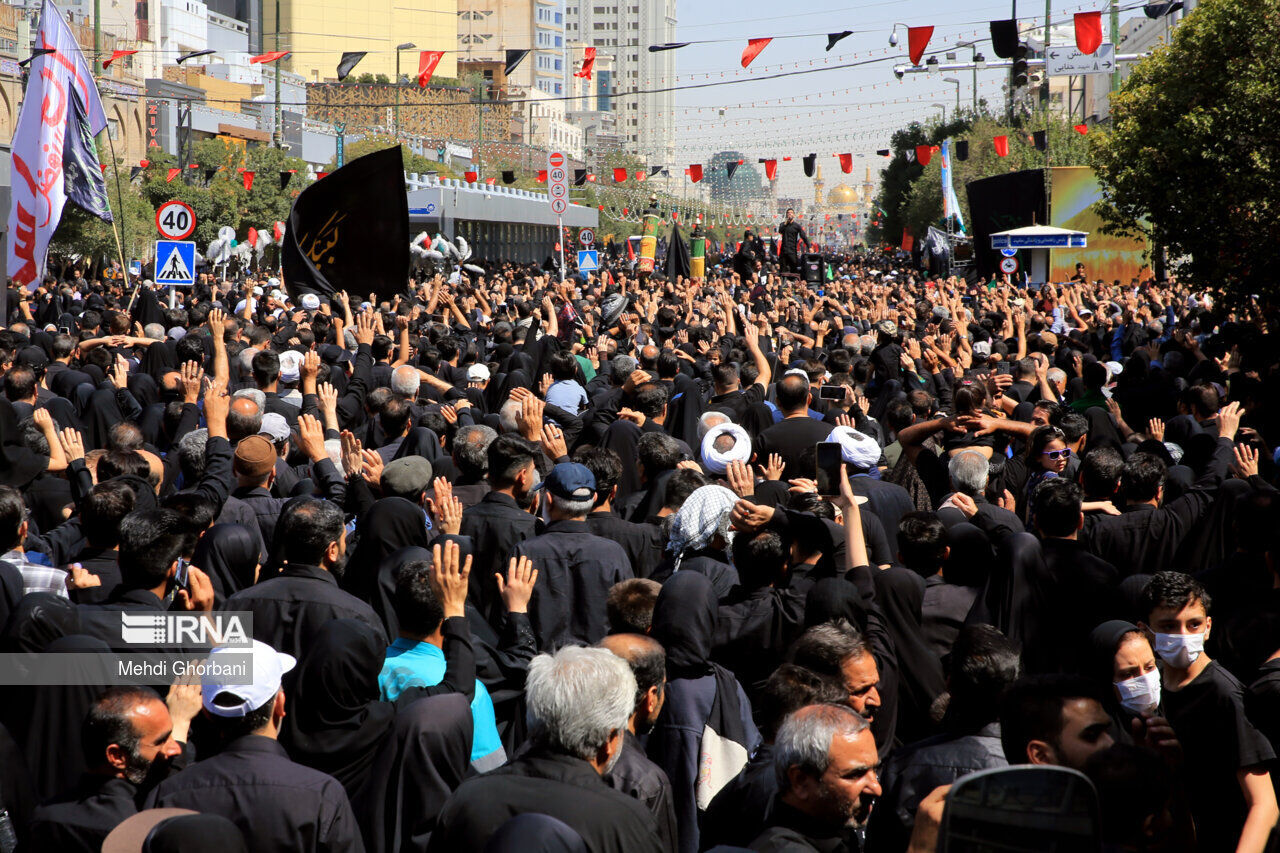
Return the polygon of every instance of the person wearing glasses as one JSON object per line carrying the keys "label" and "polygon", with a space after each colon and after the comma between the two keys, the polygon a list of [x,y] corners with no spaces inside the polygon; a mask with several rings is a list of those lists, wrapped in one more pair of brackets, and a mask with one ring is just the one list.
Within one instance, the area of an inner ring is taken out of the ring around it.
{"label": "person wearing glasses", "polygon": [[1060,428],[1052,426],[1041,426],[1033,432],[1028,442],[1026,455],[1027,477],[1025,487],[1017,497],[1021,515],[1026,519],[1031,512],[1031,497],[1040,485],[1047,480],[1058,478],[1064,475],[1071,457],[1071,451],[1067,444],[1065,435]]}

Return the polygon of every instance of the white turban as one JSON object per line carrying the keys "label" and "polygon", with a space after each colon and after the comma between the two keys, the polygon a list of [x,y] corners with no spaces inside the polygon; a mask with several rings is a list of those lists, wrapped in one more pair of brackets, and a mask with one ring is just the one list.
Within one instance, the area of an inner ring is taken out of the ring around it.
{"label": "white turban", "polygon": [[844,461],[860,469],[869,469],[875,467],[881,455],[881,449],[876,441],[867,435],[847,426],[837,426],[832,431],[828,440],[839,443],[842,448],[842,456]]}
{"label": "white turban", "polygon": [[[750,437],[744,428],[730,422],[717,425],[708,431],[701,443],[701,456],[706,469],[714,474],[724,474],[730,462],[746,462],[751,458],[752,446]],[[734,437],[734,445],[726,451],[717,451],[714,446],[717,438],[727,434]]]}

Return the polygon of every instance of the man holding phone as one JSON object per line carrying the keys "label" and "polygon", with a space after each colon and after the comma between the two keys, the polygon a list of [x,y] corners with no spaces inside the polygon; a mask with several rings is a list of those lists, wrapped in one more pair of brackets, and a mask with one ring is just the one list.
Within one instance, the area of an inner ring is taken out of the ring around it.
{"label": "man holding phone", "polygon": [[832,430],[831,425],[810,417],[808,411],[811,400],[809,380],[803,373],[788,373],[775,386],[776,403],[783,413],[783,420],[761,431],[756,459],[766,459],[773,453],[779,454],[784,462],[783,477],[790,479],[807,475],[800,462],[803,453],[818,442],[826,441]]}

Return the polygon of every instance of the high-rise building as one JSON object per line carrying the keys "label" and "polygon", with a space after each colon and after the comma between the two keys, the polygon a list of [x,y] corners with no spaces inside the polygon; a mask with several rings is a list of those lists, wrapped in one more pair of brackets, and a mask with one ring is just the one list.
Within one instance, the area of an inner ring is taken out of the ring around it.
{"label": "high-rise building", "polygon": [[505,61],[506,50],[532,50],[508,79],[508,84],[517,88],[536,89],[550,96],[562,96],[564,84],[564,16],[562,0],[458,0],[458,57],[460,61]]}
{"label": "high-rise building", "polygon": [[595,47],[598,55],[612,58],[611,68],[597,78],[598,84],[611,88],[604,101],[616,116],[616,133],[624,152],[639,156],[651,165],[674,166],[674,92],[661,92],[639,95],[626,95],[629,91],[674,85],[676,50],[649,52],[649,45],[676,42],[676,0],[566,0],[565,19],[565,36],[567,48],[566,84],[581,66],[585,48]]}
{"label": "high-rise building", "polygon": [[[300,74],[311,83],[336,78],[336,67],[344,51],[368,51],[353,73],[395,76],[399,53],[401,74],[413,78],[417,73],[420,52],[426,50],[446,50],[434,73],[436,77],[456,76],[458,11],[458,0],[360,0],[261,0],[262,51],[276,51],[277,1],[279,12],[279,49],[294,52],[284,62],[286,70]],[[397,45],[411,42],[415,46],[400,53]]]}

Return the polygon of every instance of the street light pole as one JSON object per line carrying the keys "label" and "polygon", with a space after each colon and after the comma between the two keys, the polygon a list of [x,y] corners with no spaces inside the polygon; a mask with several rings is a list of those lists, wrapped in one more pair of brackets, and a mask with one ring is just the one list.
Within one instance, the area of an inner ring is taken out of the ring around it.
{"label": "street light pole", "polygon": [[[282,119],[281,110],[281,60],[277,60],[272,66],[274,75],[274,102],[273,141],[275,148],[283,149],[283,136],[281,124]],[[274,45],[276,53],[280,51],[280,29],[281,17],[280,0],[275,0],[275,34]]]}
{"label": "street light pole", "polygon": [[400,55],[402,50],[411,50],[417,47],[414,43],[402,43],[396,47],[396,73],[394,82],[395,94],[394,121],[395,126],[394,131],[398,139],[401,130],[400,119],[401,83],[400,76]]}
{"label": "street light pole", "polygon": [[955,77],[945,77],[942,82],[954,84],[956,87],[956,106],[954,115],[958,118],[960,114],[961,104],[960,100],[961,94],[961,81]]}

